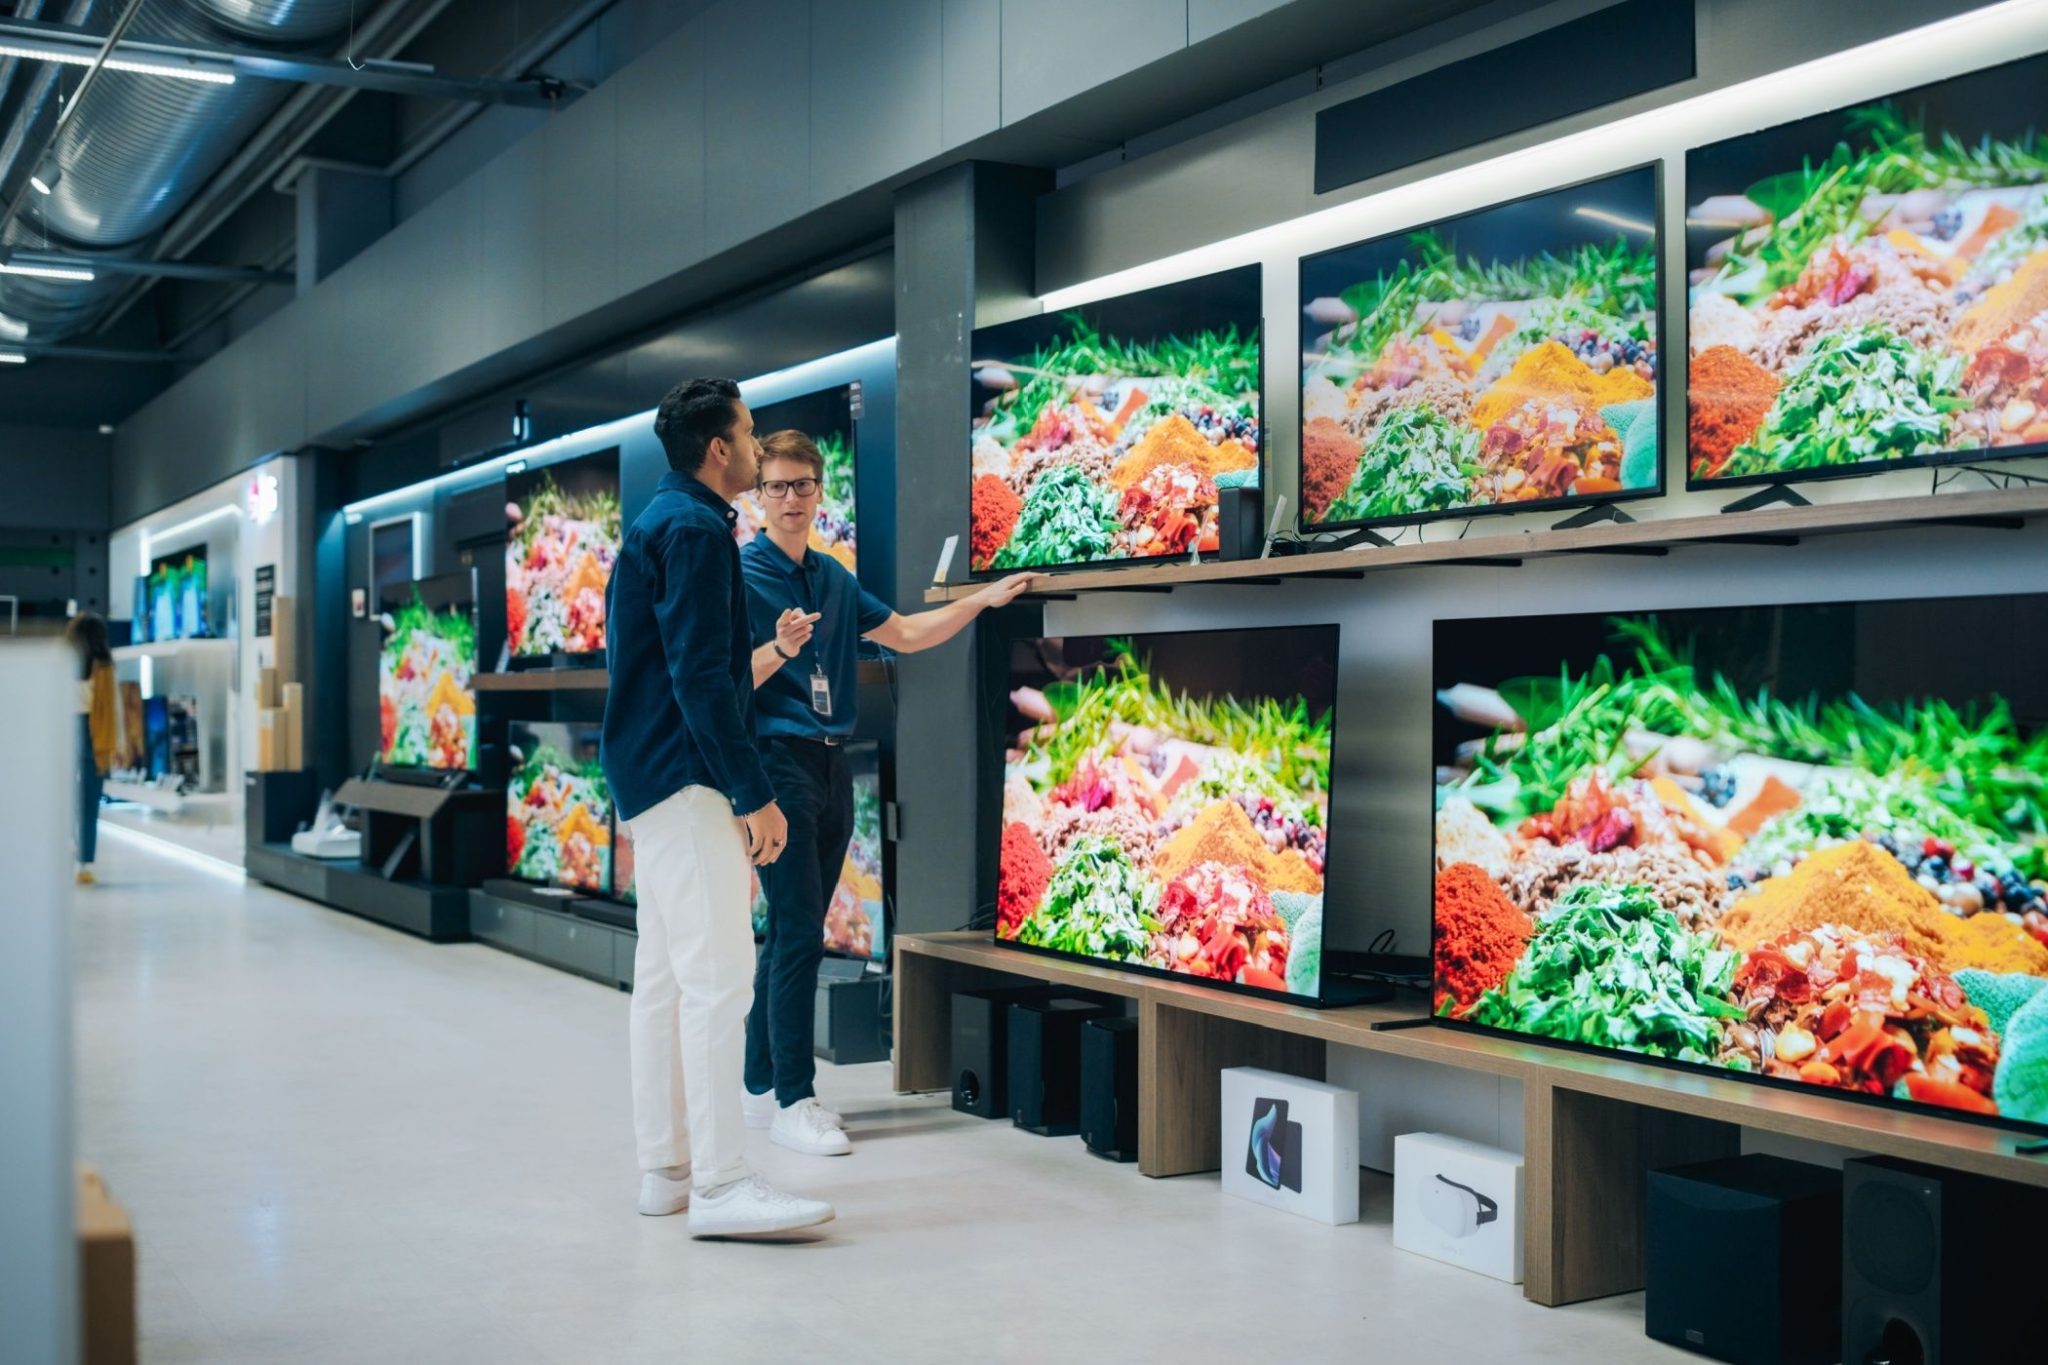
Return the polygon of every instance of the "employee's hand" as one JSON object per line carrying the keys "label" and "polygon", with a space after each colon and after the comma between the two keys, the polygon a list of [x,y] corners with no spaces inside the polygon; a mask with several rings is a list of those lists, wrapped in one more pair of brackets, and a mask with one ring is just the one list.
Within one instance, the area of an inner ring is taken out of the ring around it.
{"label": "employee's hand", "polygon": [[748,856],[753,865],[762,866],[773,863],[781,856],[788,839],[787,819],[777,804],[771,801],[767,806],[742,818]]}
{"label": "employee's hand", "polygon": [[1005,607],[1030,588],[1034,576],[1027,573],[1018,573],[1007,577],[984,588],[974,595],[973,599],[983,610]]}
{"label": "employee's hand", "polygon": [[815,624],[820,618],[820,613],[808,613],[792,608],[782,612],[777,621],[775,637],[778,648],[785,654],[794,655],[811,640]]}

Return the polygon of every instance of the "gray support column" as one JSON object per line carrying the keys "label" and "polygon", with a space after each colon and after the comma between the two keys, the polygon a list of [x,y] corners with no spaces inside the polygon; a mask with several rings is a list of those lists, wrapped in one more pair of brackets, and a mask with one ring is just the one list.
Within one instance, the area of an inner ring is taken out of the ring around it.
{"label": "gray support column", "polygon": [[[1033,312],[1036,198],[1052,187],[1045,171],[967,162],[898,191],[895,212],[897,327],[897,589],[903,610],[916,610],[947,535],[963,536],[950,573],[956,583],[965,577],[968,482],[968,350],[973,328]],[[963,928],[993,893],[982,874],[988,860],[982,807],[992,796],[992,769],[978,725],[984,631],[977,627],[971,647],[948,647],[900,660],[896,755],[900,834],[897,851],[897,927],[907,933]]]}
{"label": "gray support column", "polygon": [[305,166],[296,182],[297,218],[297,295],[301,296],[394,227],[392,181],[378,170],[315,162]]}

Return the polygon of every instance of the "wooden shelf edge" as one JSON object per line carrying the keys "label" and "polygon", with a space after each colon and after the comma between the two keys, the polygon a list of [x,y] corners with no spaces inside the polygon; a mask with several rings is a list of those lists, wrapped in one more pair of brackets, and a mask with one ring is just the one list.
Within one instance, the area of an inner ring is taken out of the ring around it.
{"label": "wooden shelf edge", "polygon": [[[1734,515],[1694,515],[1596,525],[1568,530],[1541,530],[1480,536],[1458,541],[1349,549],[1260,560],[1162,564],[1046,574],[1029,596],[1141,590],[1460,563],[1465,561],[1638,549],[1739,539],[1871,532],[1892,527],[2048,515],[2048,488],[2029,488],[1877,499],[1795,507],[1771,507]],[[931,588],[924,593],[926,602],[941,603],[967,597],[985,585],[976,581]]]}

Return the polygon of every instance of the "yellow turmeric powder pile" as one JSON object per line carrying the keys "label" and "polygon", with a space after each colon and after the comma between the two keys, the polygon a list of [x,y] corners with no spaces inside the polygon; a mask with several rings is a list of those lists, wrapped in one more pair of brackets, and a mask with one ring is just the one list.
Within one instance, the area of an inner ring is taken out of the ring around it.
{"label": "yellow turmeric powder pile", "polygon": [[1211,445],[1185,416],[1176,413],[1153,425],[1111,469],[1111,482],[1119,489],[1128,489],[1156,468],[1165,465],[1183,466],[1212,478],[1222,473],[1256,467],[1257,455],[1235,438]]}
{"label": "yellow turmeric powder pile", "polygon": [[1268,846],[1241,805],[1231,800],[1220,800],[1209,805],[1161,845],[1152,865],[1162,879],[1170,881],[1191,867],[1207,861],[1245,869],[1268,893],[1278,891],[1312,893],[1322,890],[1323,881],[1300,852],[1291,849],[1275,852]]}
{"label": "yellow turmeric powder pile", "polygon": [[1805,932],[1829,923],[1867,934],[1896,933],[1914,955],[1947,966],[1951,925],[1959,923],[1945,912],[1934,894],[1918,884],[1896,858],[1867,842],[1855,840],[1811,854],[1787,875],[1770,878],[1721,917],[1718,927],[1727,945],[1745,952],[1789,932]]}
{"label": "yellow turmeric powder pile", "polygon": [[1512,368],[1481,397],[1473,409],[1472,422],[1481,432],[1491,427],[1526,402],[1564,404],[1593,409],[1654,396],[1655,386],[1630,367],[1618,367],[1600,375],[1563,344],[1551,340],[1531,348],[1518,358]]}

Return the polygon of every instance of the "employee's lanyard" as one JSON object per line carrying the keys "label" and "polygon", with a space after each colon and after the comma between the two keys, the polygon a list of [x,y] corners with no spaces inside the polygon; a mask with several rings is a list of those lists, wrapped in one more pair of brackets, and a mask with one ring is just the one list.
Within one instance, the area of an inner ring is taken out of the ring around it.
{"label": "employee's lanyard", "polygon": [[801,589],[793,585],[792,592],[800,597],[800,604],[806,614],[817,614],[821,619],[814,626],[810,649],[813,661],[809,684],[811,707],[818,716],[829,719],[833,712],[830,681],[825,669],[820,644],[821,634],[817,628],[825,623],[815,604],[816,596],[811,578],[814,568],[814,556],[807,549],[803,560],[799,562],[796,578],[801,581]]}

